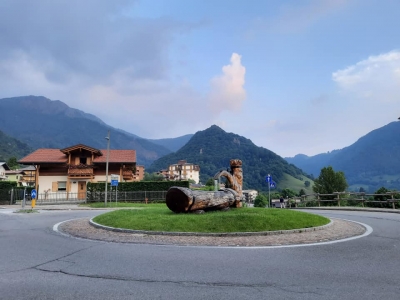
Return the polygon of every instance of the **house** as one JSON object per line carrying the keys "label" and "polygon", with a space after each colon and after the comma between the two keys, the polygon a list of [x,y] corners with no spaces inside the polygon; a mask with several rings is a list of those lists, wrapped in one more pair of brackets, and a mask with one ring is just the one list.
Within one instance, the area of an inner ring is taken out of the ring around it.
{"label": "house", "polygon": [[17,182],[17,186],[35,186],[35,176],[36,168],[34,166],[30,166],[21,169],[5,171],[6,177],[7,177],[7,181],[12,181]]}
{"label": "house", "polygon": [[86,187],[88,182],[106,182],[107,169],[107,159],[108,161],[108,180],[110,183],[112,173],[119,176],[119,182],[123,181],[130,182],[138,179],[134,173],[136,165],[136,150],[102,150],[93,148],[83,144],[79,144],[62,149],[39,149],[19,160],[20,164],[36,166],[35,181],[35,187],[39,193],[45,193],[46,197],[51,193],[64,194],[66,198],[75,197],[78,199],[85,199],[86,195]]}
{"label": "house", "polygon": [[199,165],[194,165],[196,164],[189,163],[188,164],[186,160],[181,160],[176,164],[170,165],[167,171],[163,170],[160,171],[161,175],[162,174],[170,180],[190,180],[188,179],[194,180],[195,183],[199,183],[200,177],[200,169]]}
{"label": "house", "polygon": [[0,181],[2,180],[4,180],[2,181],[7,180],[6,173],[6,171],[9,171],[10,169],[8,166],[5,162],[0,162]]}

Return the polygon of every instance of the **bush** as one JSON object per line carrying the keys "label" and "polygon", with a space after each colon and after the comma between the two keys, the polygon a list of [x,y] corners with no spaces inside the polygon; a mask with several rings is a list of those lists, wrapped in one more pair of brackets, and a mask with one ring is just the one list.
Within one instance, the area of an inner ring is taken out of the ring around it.
{"label": "bush", "polygon": [[268,199],[265,195],[261,194],[257,195],[259,196],[256,196],[254,203],[254,207],[266,207],[268,204]]}

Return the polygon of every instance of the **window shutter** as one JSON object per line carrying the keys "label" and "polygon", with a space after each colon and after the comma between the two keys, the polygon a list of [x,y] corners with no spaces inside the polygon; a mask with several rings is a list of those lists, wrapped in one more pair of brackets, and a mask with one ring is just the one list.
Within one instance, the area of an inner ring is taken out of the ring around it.
{"label": "window shutter", "polygon": [[58,182],[52,182],[52,192],[57,192],[58,190]]}

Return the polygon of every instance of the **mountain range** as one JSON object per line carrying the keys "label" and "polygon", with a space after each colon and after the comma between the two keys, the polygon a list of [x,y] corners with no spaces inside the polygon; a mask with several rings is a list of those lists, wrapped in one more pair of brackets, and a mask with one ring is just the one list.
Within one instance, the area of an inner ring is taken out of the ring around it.
{"label": "mountain range", "polygon": [[25,96],[0,99],[0,111],[3,112],[0,119],[0,128],[4,133],[17,139],[34,149],[41,148],[64,148],[75,144],[82,143],[96,148],[103,149],[107,147],[105,138],[109,129],[110,133],[110,149],[135,149],[137,153],[137,159],[138,163],[147,167],[155,160],[169,153],[182,146],[191,137],[189,135],[175,139],[148,140],[122,130],[111,127],[95,116],[70,107],[64,103],[57,100],[53,101],[41,96]]}
{"label": "mountain range", "polygon": [[0,159],[5,160],[12,156],[19,158],[38,148],[63,148],[79,143],[83,143],[96,148],[103,149],[107,146],[105,138],[109,130],[111,135],[110,149],[135,149],[137,153],[137,161],[139,165],[144,165],[149,172],[167,168],[169,164],[185,159],[191,163],[199,164],[201,169],[201,180],[205,181],[208,176],[213,176],[218,169],[228,167],[230,158],[238,158],[243,160],[243,167],[246,177],[245,186],[249,188],[265,187],[265,175],[270,172],[279,183],[278,188],[292,187],[294,181],[299,188],[309,173],[311,178],[319,176],[322,167],[331,166],[337,171],[343,171],[352,190],[364,189],[372,192],[383,186],[390,189],[400,189],[400,122],[392,122],[367,134],[346,148],[312,156],[301,154],[283,159],[267,149],[254,145],[250,140],[232,133],[227,133],[217,126],[213,126],[205,130],[175,138],[157,139],[146,139],[129,132],[110,126],[95,116],[73,108],[58,100],[50,100],[41,96],[25,96],[0,99],[0,111],[2,112],[0,120]]}
{"label": "mountain range", "polygon": [[327,153],[312,156],[308,156],[301,154],[291,158],[285,158],[288,162],[297,166],[307,173],[315,176],[319,176],[320,170],[326,166],[332,166],[335,171],[343,171],[350,186],[350,189],[358,191],[361,187],[365,190],[372,192],[383,186],[389,189],[400,189],[400,122],[391,122],[391,123],[372,131],[359,139],[353,144],[345,148]]}

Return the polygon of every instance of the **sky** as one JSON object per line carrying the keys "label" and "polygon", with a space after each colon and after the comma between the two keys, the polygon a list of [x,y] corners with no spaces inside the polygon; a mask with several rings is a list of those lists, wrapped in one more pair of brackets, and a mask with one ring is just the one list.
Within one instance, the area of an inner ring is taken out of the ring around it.
{"label": "sky", "polygon": [[347,147],[371,131],[397,120],[400,114],[400,0],[289,0],[283,1],[229,0],[112,0],[56,0],[0,0],[0,98],[34,95],[62,101],[71,107],[96,115],[109,125],[149,139],[172,138],[206,129],[214,124],[226,131],[241,135],[283,157],[289,157],[299,154],[313,155]]}

